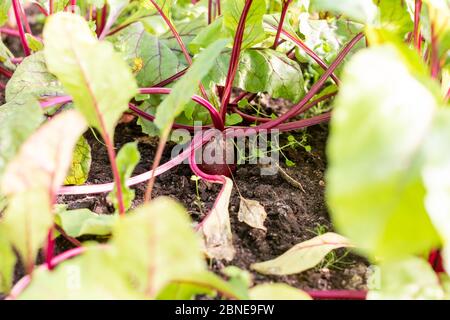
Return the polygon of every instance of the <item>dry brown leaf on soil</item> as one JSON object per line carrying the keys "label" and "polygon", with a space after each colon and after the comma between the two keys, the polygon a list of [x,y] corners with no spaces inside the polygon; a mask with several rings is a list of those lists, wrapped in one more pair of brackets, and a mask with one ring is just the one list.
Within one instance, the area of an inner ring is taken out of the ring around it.
{"label": "dry brown leaf on soil", "polygon": [[277,275],[289,275],[303,272],[314,267],[322,261],[329,252],[337,248],[350,247],[352,246],[348,239],[338,234],[329,232],[315,237],[309,240],[299,243],[281,255],[274,259],[268,261],[252,264],[250,268],[262,274]]}
{"label": "dry brown leaf on soil", "polygon": [[240,206],[238,213],[238,218],[240,222],[244,222],[250,226],[254,228],[260,229],[265,231],[268,229],[264,226],[264,222],[267,217],[267,214],[264,207],[256,200],[247,199],[241,196]]}
{"label": "dry brown leaf on soil", "polygon": [[225,178],[226,180],[213,208],[202,224],[201,228],[203,235],[205,251],[208,257],[217,259],[230,261],[234,258],[235,252],[232,241],[232,236],[230,218],[228,209],[233,185],[232,180]]}

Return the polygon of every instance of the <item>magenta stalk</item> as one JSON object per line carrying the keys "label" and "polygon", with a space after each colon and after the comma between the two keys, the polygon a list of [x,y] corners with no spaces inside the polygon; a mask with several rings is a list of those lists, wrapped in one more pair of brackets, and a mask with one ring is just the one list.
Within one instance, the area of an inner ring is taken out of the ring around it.
{"label": "magenta stalk", "polygon": [[20,1],[17,3],[19,4],[20,14],[25,26],[25,31],[26,29],[27,33],[32,34],[31,28],[29,24],[28,20],[23,7]]}
{"label": "magenta stalk", "polygon": [[54,10],[54,0],[49,0],[49,13],[50,15],[53,14]]}
{"label": "magenta stalk", "polygon": [[[31,281],[32,277],[28,274],[18,281],[12,289],[6,300],[13,300],[17,299],[20,294],[27,288]],[[54,267],[64,261],[79,255],[87,250],[85,247],[79,247],[74,249],[69,250],[53,258],[51,263]],[[47,264],[39,266],[41,268],[47,268]]]}
{"label": "magenta stalk", "polygon": [[13,8],[16,21],[21,42],[25,55],[28,56],[32,53],[29,47],[28,42],[26,38],[23,26],[21,19],[21,11],[20,9],[21,7],[18,1],[20,0],[12,0]]}
{"label": "magenta stalk", "polygon": [[227,107],[229,103],[232,88],[236,73],[238,68],[240,55],[244,33],[245,30],[246,18],[250,10],[251,5],[253,0],[246,0],[237,28],[236,34],[235,34],[232,52],[228,71],[222,98],[220,112],[223,122],[225,122],[226,115],[227,111]]}
{"label": "magenta stalk", "polygon": [[40,12],[46,16],[50,15],[49,14],[47,10],[39,3],[35,2],[32,3],[37,7]]}
{"label": "magenta stalk", "polygon": [[[74,13],[75,13],[75,9],[77,5],[77,0],[71,0],[71,12]],[[106,4],[105,5],[106,7]]]}
{"label": "magenta stalk", "polygon": [[18,65],[19,64],[23,61],[23,57],[14,57],[16,58],[12,58],[10,59],[11,63]]}
{"label": "magenta stalk", "polygon": [[154,87],[164,87],[169,84],[175,81],[180,78],[187,72],[188,68],[185,68],[172,76],[168,78],[153,86]]}
{"label": "magenta stalk", "polygon": [[221,6],[221,0],[216,0],[217,12],[217,16],[221,16],[222,12],[220,11],[222,11]]}
{"label": "magenta stalk", "polygon": [[6,77],[9,78],[11,78],[13,74],[12,72],[5,68],[1,66],[0,67],[0,74],[1,74]]}
{"label": "magenta stalk", "polygon": [[211,23],[213,19],[212,6],[213,6],[212,4],[213,0],[208,0],[208,25],[211,24]]}
{"label": "magenta stalk", "polygon": [[438,42],[437,38],[438,36],[435,31],[435,26],[433,22],[431,25],[431,54],[430,58],[431,70],[431,77],[435,79],[439,78],[440,68],[439,49]]}
{"label": "magenta stalk", "polygon": [[277,29],[277,31],[274,42],[273,47],[274,50],[276,50],[277,46],[278,46],[281,33],[281,31],[282,31],[285,19],[289,6],[292,0],[283,0],[282,10],[281,13],[279,25]]}
{"label": "magenta stalk", "polygon": [[415,0],[414,22],[414,28],[413,35],[415,46],[419,53],[420,55],[421,47],[421,41],[422,41],[420,33],[420,18],[422,7],[422,0]]}
{"label": "magenta stalk", "polygon": [[0,33],[4,33],[4,34],[16,37],[20,37],[20,32],[16,30],[8,28],[0,28]]}
{"label": "magenta stalk", "polygon": [[48,233],[47,238],[47,243],[45,253],[45,258],[46,264],[48,269],[51,270],[53,269],[53,265],[52,260],[54,256],[55,242],[55,240],[53,236],[54,232],[53,227],[51,227]]}
{"label": "magenta stalk", "polygon": [[[249,115],[243,112],[234,104],[232,107],[233,112],[237,113],[237,114],[241,115],[242,118],[249,121],[262,122],[262,123],[267,122],[268,122],[274,119],[270,118],[266,118]],[[319,103],[324,101],[336,95],[338,93],[336,92],[332,92],[334,93],[327,94],[317,99],[312,101],[306,105],[303,112],[318,104]]]}
{"label": "magenta stalk", "polygon": [[367,297],[367,291],[349,290],[326,290],[322,291],[318,290],[311,290],[309,291],[304,291],[308,294],[315,300],[365,300]]}

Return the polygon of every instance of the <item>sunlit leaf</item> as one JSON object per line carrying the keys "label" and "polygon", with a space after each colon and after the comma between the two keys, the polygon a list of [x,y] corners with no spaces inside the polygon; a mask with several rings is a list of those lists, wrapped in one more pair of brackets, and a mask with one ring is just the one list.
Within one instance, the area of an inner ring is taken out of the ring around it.
{"label": "sunlit leaf", "polygon": [[29,272],[31,269],[38,250],[45,240],[49,229],[53,222],[52,207],[57,190],[63,182],[71,162],[71,158],[74,147],[79,137],[86,128],[86,124],[82,116],[74,110],[69,110],[54,117],[26,140],[15,157],[9,163],[4,173],[1,183],[3,192],[9,198],[8,206],[1,222],[9,240],[19,253]]}
{"label": "sunlit leaf", "polygon": [[3,26],[8,20],[8,14],[11,4],[11,0],[2,0],[0,3],[0,26]]}
{"label": "sunlit leaf", "polygon": [[382,263],[370,282],[380,287],[370,289],[367,298],[371,300],[403,300],[444,299],[444,292],[439,283],[439,278],[427,261],[416,257],[410,257],[405,259],[383,264]]}
{"label": "sunlit leaf", "polygon": [[79,185],[83,184],[87,181],[90,169],[92,159],[91,152],[91,148],[87,141],[84,137],[80,137],[75,147],[72,159],[72,163],[69,169],[67,177],[65,179],[64,184],[69,185]]}
{"label": "sunlit leaf", "polygon": [[114,235],[112,245],[116,248],[120,265],[128,277],[134,281],[138,290],[146,293],[153,298],[159,291],[174,279],[180,279],[193,273],[200,272],[205,269],[205,265],[200,248],[200,242],[197,236],[193,233],[186,213],[182,206],[168,198],[157,198],[147,205],[140,207],[119,222],[113,230]]}
{"label": "sunlit leaf", "polygon": [[349,237],[368,257],[399,258],[404,255],[426,253],[439,243],[439,239],[427,213],[423,202],[426,191],[420,176],[420,153],[421,145],[425,140],[437,107],[434,93],[414,74],[422,72],[401,49],[389,44],[365,50],[357,54],[346,67],[331,123],[331,132],[327,152],[329,160],[329,168],[327,174],[327,199],[333,221],[338,231]]}
{"label": "sunlit leaf", "polygon": [[111,299],[115,300],[132,299],[146,299],[142,293],[135,291],[129,281],[121,275],[117,268],[113,267],[117,262],[109,251],[100,247],[90,248],[90,249],[81,256],[68,260],[51,271],[45,268],[39,268],[34,272],[32,281],[19,297],[19,299],[28,300],[88,300]]}
{"label": "sunlit leaf", "polygon": [[311,0],[311,5],[314,10],[325,11],[329,11],[335,14],[344,14],[348,18],[358,22],[365,23],[369,23],[373,22],[376,16],[377,12],[377,8],[372,0],[341,0],[337,1],[333,0]]}
{"label": "sunlit leaf", "polygon": [[[171,9],[172,8],[175,1],[173,0],[154,0],[154,1],[169,18]],[[141,5],[151,12],[156,12],[155,6],[152,4],[150,0],[141,0]]]}
{"label": "sunlit leaf", "polygon": [[215,20],[210,24],[206,26],[199,32],[195,38],[193,38],[189,45],[190,50],[195,54],[199,53],[201,49],[206,47],[211,44],[219,38],[225,39],[229,37],[223,30],[223,17],[219,17],[219,18]]}
{"label": "sunlit leaf", "polygon": [[379,9],[379,26],[386,30],[393,32],[402,36],[403,37],[407,33],[412,31],[414,27],[412,18],[408,11],[408,7],[405,1],[379,0],[376,3]]}
{"label": "sunlit leaf", "polygon": [[98,245],[94,247],[88,247],[87,251],[80,256],[64,262],[52,271],[42,267],[35,271],[31,283],[18,298],[23,299],[142,299],[149,298],[168,299],[188,299],[197,294],[211,294],[218,293],[222,296],[240,300],[246,297],[229,284],[213,273],[207,270],[201,250],[200,240],[192,229],[187,213],[179,204],[168,198],[158,198],[117,220],[113,232],[113,240],[106,245]]}
{"label": "sunlit leaf", "polygon": [[68,13],[58,13],[49,17],[44,29],[45,56],[49,70],[56,75],[63,84],[66,91],[73,97],[76,107],[85,117],[90,125],[98,129],[103,134],[113,138],[115,125],[124,111],[128,108],[128,102],[137,93],[137,85],[128,67],[119,54],[114,52],[112,44],[107,42],[98,42],[96,38],[92,33],[87,23],[82,17]]}

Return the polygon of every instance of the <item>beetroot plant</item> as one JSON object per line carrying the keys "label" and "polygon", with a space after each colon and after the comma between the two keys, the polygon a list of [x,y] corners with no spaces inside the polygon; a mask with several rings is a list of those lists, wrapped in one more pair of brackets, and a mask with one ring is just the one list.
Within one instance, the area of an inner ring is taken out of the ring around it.
{"label": "beetroot plant", "polygon": [[[297,299],[345,297],[346,292],[304,292],[284,284],[253,285],[245,271],[230,267],[223,269],[226,280],[207,269],[205,258],[232,261],[235,253],[228,209],[240,152],[250,146],[239,143],[245,138],[260,142],[270,136],[269,150],[256,150],[254,158],[271,163],[274,154],[283,149],[277,141],[279,133],[296,131],[332,120],[328,149],[327,198],[335,228],[345,236],[329,232],[298,244],[275,259],[254,264],[250,267],[259,273],[273,275],[296,274],[315,267],[334,249],[353,247],[375,264],[381,259],[381,287],[373,288],[368,297],[446,298],[448,293],[430,265],[420,257],[440,248],[448,271],[448,182],[448,127],[450,16],[448,0],[362,0],[358,1],[304,0],[163,0],[35,0],[31,5],[43,22],[43,31],[30,22],[22,0],[0,0],[0,31],[8,44],[13,39],[20,41],[20,52],[0,42],[0,71],[5,103],[0,109],[0,291],[12,298],[37,299],[41,298],[188,299],[200,294],[217,295],[232,299],[270,299],[279,296]],[[189,163],[193,174],[206,182],[223,186],[206,216],[193,229],[184,208],[169,198],[151,199],[156,177],[185,162]],[[144,134],[159,137],[154,159],[147,172],[132,176],[141,158],[136,142],[127,143],[117,152],[114,142],[117,125],[126,115],[136,116]],[[86,185],[92,159],[90,147],[83,132],[90,130],[106,146],[113,182]],[[97,214],[87,209],[69,210],[57,196],[104,194],[116,212],[112,215]],[[259,202],[241,197],[238,219],[257,229],[266,230],[264,223],[267,214]],[[263,95],[289,102],[289,108],[278,114],[255,113],[254,107]],[[167,144],[185,133],[189,139],[169,161],[162,161]],[[55,256],[55,238],[64,236],[74,247]],[[18,261],[25,267],[25,277],[13,284],[13,271]],[[143,199],[135,199],[134,185],[148,183]],[[102,236],[105,242],[81,242],[82,236]],[[42,250],[45,264],[36,266],[36,259]],[[355,292],[346,297],[364,297],[366,292]],[[414,270],[406,280],[397,275]],[[408,286],[421,289],[409,295]]]}

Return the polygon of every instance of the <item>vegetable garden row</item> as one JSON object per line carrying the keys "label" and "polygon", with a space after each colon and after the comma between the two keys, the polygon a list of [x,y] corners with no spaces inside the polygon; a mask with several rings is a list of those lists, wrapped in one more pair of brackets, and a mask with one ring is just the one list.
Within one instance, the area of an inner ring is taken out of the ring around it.
{"label": "vegetable garden row", "polygon": [[450,297],[449,259],[450,223],[450,0],[145,0],[0,0],[0,211],[0,293],[7,299],[194,299],[200,297],[234,299],[446,299]]}

